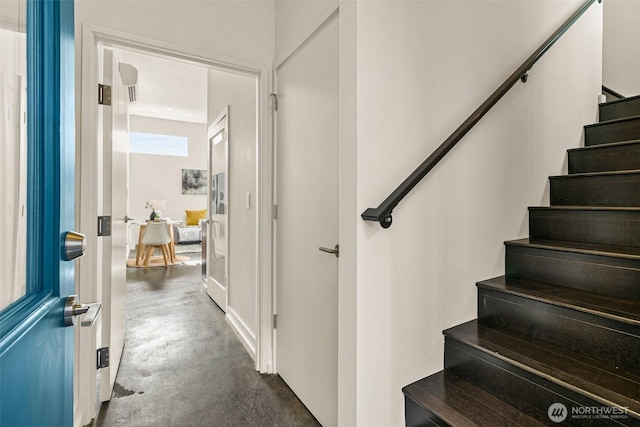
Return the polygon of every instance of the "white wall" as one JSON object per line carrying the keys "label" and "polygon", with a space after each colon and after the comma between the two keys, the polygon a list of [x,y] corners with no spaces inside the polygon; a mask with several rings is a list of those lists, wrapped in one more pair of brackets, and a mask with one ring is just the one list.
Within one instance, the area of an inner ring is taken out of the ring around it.
{"label": "white wall", "polygon": [[640,2],[629,0],[606,0],[604,4],[604,35],[603,58],[603,84],[608,87],[626,96],[640,95],[640,25]]}
{"label": "white wall", "polygon": [[265,64],[271,63],[273,55],[274,2],[258,0],[226,0],[206,1],[192,0],[170,1],[140,0],[75,0],[76,33],[81,34],[81,25],[88,23],[101,27],[112,29],[209,53]]}
{"label": "white wall", "polygon": [[[503,241],[528,236],[527,205],[548,205],[548,176],[565,172],[565,149],[582,144],[582,125],[595,121],[601,81],[602,6],[596,4],[532,70],[527,84],[518,84],[394,211],[392,228],[384,230],[376,223],[359,222],[357,240],[357,425],[403,425],[403,386],[443,368],[443,338],[440,331],[476,317],[476,281],[504,273]],[[424,159],[580,5],[580,0],[546,2],[534,1],[431,1],[359,2],[357,10],[357,212],[376,206]]]}
{"label": "white wall", "polygon": [[[256,249],[257,241],[257,202],[256,198],[257,172],[257,127],[257,82],[255,78],[214,71],[209,71],[208,80],[208,120],[211,125],[227,105],[229,106],[228,121],[228,139],[229,161],[227,177],[228,193],[228,202],[229,276],[227,313],[234,325],[241,333],[246,344],[255,351],[257,327],[256,309],[257,299],[257,253]],[[246,193],[250,193],[250,208],[245,207]]]}
{"label": "white wall", "polygon": [[357,426],[357,259],[358,254],[357,243],[357,234],[361,220],[359,216],[357,200],[357,104],[357,19],[358,3],[350,0],[341,0],[339,16],[340,35],[339,40],[339,181],[339,239],[340,247],[338,305],[338,426]]}
{"label": "white wall", "polygon": [[134,153],[130,153],[130,172],[129,215],[137,220],[143,220],[149,217],[151,211],[145,208],[145,203],[152,200],[166,200],[167,208],[162,210],[162,217],[166,217],[176,220],[182,220],[185,210],[199,210],[207,208],[207,195],[182,195],[182,169],[207,169],[207,125],[135,116],[131,116],[131,132],[140,132],[179,136],[186,136],[188,140],[188,157],[157,155]]}
{"label": "white wall", "polygon": [[325,21],[338,6],[338,0],[308,0],[304,1],[296,0],[279,0],[275,2],[275,59],[274,63],[276,66],[284,60],[308,37]]}

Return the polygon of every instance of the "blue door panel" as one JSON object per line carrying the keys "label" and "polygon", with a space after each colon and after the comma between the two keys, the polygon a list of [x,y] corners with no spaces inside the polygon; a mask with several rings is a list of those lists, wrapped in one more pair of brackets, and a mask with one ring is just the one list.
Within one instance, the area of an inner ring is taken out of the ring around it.
{"label": "blue door panel", "polygon": [[73,328],[61,327],[62,312],[64,304],[63,298],[51,299],[43,318],[31,319],[33,324],[0,358],[0,375],[2,392],[0,398],[0,426],[73,426],[73,381],[67,380],[73,378],[73,358],[66,354],[70,348],[73,353]]}
{"label": "blue door panel", "polygon": [[74,26],[73,0],[27,0],[27,124],[28,128],[27,241],[27,296],[0,312],[0,427],[41,426],[69,427],[73,425],[74,327],[64,327],[63,312],[66,297],[73,293],[75,276],[74,262],[62,261],[64,233],[75,228],[75,163]]}

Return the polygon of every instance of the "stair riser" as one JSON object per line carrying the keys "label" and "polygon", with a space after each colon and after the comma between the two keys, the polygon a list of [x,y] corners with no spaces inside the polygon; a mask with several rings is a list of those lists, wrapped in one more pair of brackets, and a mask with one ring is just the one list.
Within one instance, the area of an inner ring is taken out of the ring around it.
{"label": "stair riser", "polygon": [[406,427],[425,427],[429,426],[440,427],[449,427],[449,424],[441,420],[435,415],[415,402],[413,399],[405,396],[405,423]]}
{"label": "stair riser", "polygon": [[552,206],[598,206],[621,207],[640,207],[640,174],[632,173],[630,174],[623,174],[592,176],[562,176],[550,178],[550,201]]}
{"label": "stair riser", "polygon": [[601,148],[573,150],[569,151],[568,156],[568,168],[569,174],[612,171],[631,170],[640,169],[640,143],[629,144],[610,146],[602,146]]}
{"label": "stair riser", "polygon": [[[570,412],[572,407],[585,406],[601,406],[602,404],[565,388],[508,363],[496,357],[448,337],[445,337],[445,369],[449,370],[467,381],[501,399],[527,414],[531,417],[549,425],[548,408],[554,403],[562,403]],[[592,425],[605,426],[626,425],[612,420],[599,420],[595,423],[590,424],[581,419],[573,419],[570,414],[561,425],[578,426]]]}
{"label": "stair riser", "polygon": [[610,123],[598,125],[593,125],[585,126],[585,146],[597,145],[614,142],[628,141],[633,140],[640,139],[640,119],[634,119],[620,122]]}
{"label": "stair riser", "polygon": [[483,324],[505,327],[536,339],[540,339],[607,363],[612,363],[624,370],[640,373],[640,354],[637,349],[640,338],[640,327],[557,306],[552,305],[522,297],[479,288],[478,317]]}
{"label": "stair riser", "polygon": [[531,240],[562,241],[631,247],[640,247],[640,212],[626,211],[607,211],[530,209],[529,216],[529,227]]}
{"label": "stair riser", "polygon": [[607,104],[600,104],[599,109],[600,112],[599,117],[600,122],[639,115],[640,115],[640,98],[636,97]]}
{"label": "stair riser", "polygon": [[524,247],[506,244],[505,268],[507,277],[526,279],[564,286],[605,295],[609,295],[636,300],[640,300],[640,260],[621,259],[612,257],[574,253],[528,247]]}

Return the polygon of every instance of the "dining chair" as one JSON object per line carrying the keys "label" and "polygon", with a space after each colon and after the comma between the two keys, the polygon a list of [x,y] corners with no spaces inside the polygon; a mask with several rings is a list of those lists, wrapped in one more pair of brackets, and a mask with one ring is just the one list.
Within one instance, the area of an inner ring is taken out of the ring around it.
{"label": "dining chair", "polygon": [[165,267],[168,267],[167,259],[170,255],[169,242],[170,244],[171,239],[166,221],[148,221],[141,242],[146,248],[146,253],[144,261],[144,267],[146,268],[155,248],[160,248],[163,256]]}

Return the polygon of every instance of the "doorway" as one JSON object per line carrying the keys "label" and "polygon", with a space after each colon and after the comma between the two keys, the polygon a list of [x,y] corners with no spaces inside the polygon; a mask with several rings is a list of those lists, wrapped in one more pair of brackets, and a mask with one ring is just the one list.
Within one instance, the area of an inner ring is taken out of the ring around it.
{"label": "doorway", "polygon": [[[241,218],[236,222],[244,227],[243,240],[234,244],[238,247],[248,246],[249,250],[241,251],[246,257],[229,261],[228,277],[232,277],[234,269],[245,265],[244,273],[249,272],[251,280],[243,280],[244,287],[229,287],[230,302],[225,318],[253,359],[257,370],[265,373],[271,361],[261,360],[261,349],[270,346],[271,338],[261,339],[258,307],[264,303],[260,299],[267,293],[263,289],[271,286],[270,281],[264,282],[264,276],[258,273],[263,257],[270,257],[270,253],[265,255],[257,242],[267,230],[263,230],[260,219],[265,212],[264,203],[271,203],[269,196],[263,197],[262,193],[267,186],[261,184],[263,157],[269,155],[261,149],[260,143],[269,132],[264,128],[262,117],[267,97],[267,89],[263,83],[268,75],[266,68],[224,64],[212,60],[174,51],[163,46],[151,46],[147,40],[139,41],[133,37],[125,42],[120,34],[116,37],[95,29],[88,29],[83,36],[88,43],[83,43],[83,70],[91,71],[89,65],[96,56],[95,50],[98,45],[103,44],[115,49],[183,63],[202,68],[206,74],[207,110],[219,112],[219,101],[238,112],[237,126],[247,129],[250,136],[245,139],[239,157],[247,162],[235,165],[233,149],[230,153],[230,162],[239,173],[245,168],[251,168],[245,175],[252,177],[249,181],[250,187],[238,188],[229,187],[229,214],[237,211]],[[78,390],[75,396],[95,396],[95,379],[91,382],[92,371],[95,378],[95,367],[88,361],[96,356],[91,350],[92,342],[97,344],[94,331],[94,336],[86,334],[79,339],[79,351],[86,362],[78,364],[77,369],[80,378],[77,384],[78,389],[84,388],[86,392]],[[103,266],[97,264],[84,266],[81,270],[80,287],[85,286],[87,294],[98,292],[91,286],[96,281],[85,278],[94,277]],[[91,218],[99,215],[94,204],[85,199],[81,203],[81,226],[92,228],[94,222]],[[251,99],[248,114],[243,114],[243,106],[234,107],[237,86],[249,87]],[[207,112],[206,123],[201,124],[201,142],[206,155],[197,157],[204,160],[204,167],[195,165],[191,169],[203,169],[208,173],[207,128],[211,121]],[[169,203],[170,198],[162,196],[152,200],[163,200],[167,203],[161,215],[182,220],[183,206],[177,208]],[[171,186],[181,189],[181,177],[160,168],[156,168],[157,177],[167,175],[172,181]],[[81,178],[83,187],[89,188],[97,182],[89,170],[84,169]],[[90,152],[93,147],[83,146],[82,165],[92,165],[94,153]],[[89,398],[89,402],[80,402],[75,406],[84,408],[82,417],[83,423],[92,413],[91,403]],[[83,117],[83,133],[92,134],[95,127],[91,117]],[[239,195],[236,199],[243,208],[234,209],[234,189]],[[90,239],[88,246],[89,252],[97,247],[96,239]],[[228,89],[211,94],[211,87]],[[131,204],[138,209],[141,203],[132,199]],[[138,100],[146,90],[141,84]],[[126,215],[135,218],[140,215],[131,211]],[[246,205],[246,193],[254,204]],[[89,85],[91,79],[87,77],[83,85]],[[128,238],[132,247],[136,238]],[[135,129],[135,122],[131,120],[131,130]],[[204,198],[211,190],[206,186]],[[180,213],[171,213],[172,209],[177,209]],[[235,123],[231,122],[228,127],[233,128]],[[237,184],[243,184],[243,180],[237,180]],[[223,81],[232,83],[225,86]],[[135,165],[131,164],[132,173]],[[233,229],[228,233],[233,236]],[[95,235],[89,231],[88,236]],[[88,72],[84,76],[92,75]]]}

